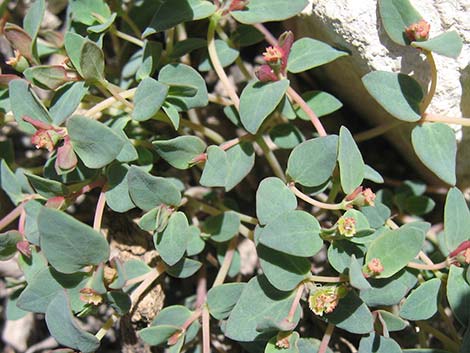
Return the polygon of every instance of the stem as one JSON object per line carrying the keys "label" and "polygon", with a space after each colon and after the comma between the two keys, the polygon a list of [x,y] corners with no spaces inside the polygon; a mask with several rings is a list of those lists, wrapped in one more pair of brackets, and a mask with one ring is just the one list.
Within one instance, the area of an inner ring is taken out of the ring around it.
{"label": "stem", "polygon": [[114,324],[118,317],[116,314],[112,314],[104,324],[102,328],[95,334],[95,337],[99,340],[101,340],[106,334],[109,330]]}
{"label": "stem", "polygon": [[126,11],[122,11],[121,16],[126,23],[128,24],[130,28],[134,33],[137,37],[141,37],[141,32],[139,28],[133,20],[129,17],[127,12]]}
{"label": "stem", "polygon": [[455,342],[439,330],[435,328],[423,321],[418,321],[417,324],[420,328],[430,333],[434,336],[453,352],[457,353],[460,349],[460,345],[456,342]]}
{"label": "stem", "polygon": [[322,202],[309,197],[309,196],[305,194],[298,189],[297,189],[293,183],[292,182],[289,186],[289,187],[294,193],[297,197],[310,204],[314,206],[322,209],[333,210],[341,210],[346,208],[346,204],[343,202],[335,204],[331,204]]}
{"label": "stem", "polygon": [[288,322],[292,322],[294,318],[294,316],[298,306],[299,306],[300,300],[304,291],[305,287],[303,283],[302,283],[298,286],[296,294],[293,301],[289,311],[288,315],[286,319]]}
{"label": "stem", "polygon": [[23,237],[24,239],[25,235],[24,230],[25,230],[26,214],[26,210],[25,212],[24,206],[21,211],[21,212],[18,224],[18,231]]}
{"label": "stem", "polygon": [[24,206],[22,202],[2,219],[0,221],[0,230],[1,230],[7,226],[19,217],[21,214]]}
{"label": "stem", "polygon": [[207,306],[203,306],[205,307],[202,310],[202,326],[203,346],[203,353],[210,353],[210,317],[209,312]]}
{"label": "stem", "polygon": [[148,289],[159,276],[165,271],[164,266],[161,262],[155,269],[148,273],[146,277],[140,285],[132,292],[130,296],[132,304],[132,306],[130,312],[133,312],[140,298]]}
{"label": "stem", "polygon": [[309,279],[313,282],[333,283],[344,282],[348,280],[346,278],[338,277],[320,276],[315,275],[311,275]]}
{"label": "stem", "polygon": [[281,180],[286,181],[286,178],[284,172],[281,167],[279,162],[274,154],[269,147],[266,142],[266,137],[262,136],[261,136],[256,139],[256,141],[260,147],[263,151],[265,157],[268,163],[276,176],[280,178]]}
{"label": "stem", "polygon": [[440,263],[436,264],[431,264],[433,265],[427,264],[422,264],[411,262],[410,261],[407,265],[407,267],[421,270],[432,270],[430,271],[440,270],[446,268],[450,265],[448,259],[446,259],[446,260]]}
{"label": "stem", "polygon": [[201,271],[200,271],[197,285],[196,294],[196,301],[195,306],[197,307],[201,307],[204,303],[206,299],[207,293],[207,278],[205,270],[205,267],[202,267]]}
{"label": "stem", "polygon": [[210,93],[209,92],[208,97],[210,102],[226,106],[228,106],[232,105],[232,102],[228,99],[224,97]]}
{"label": "stem", "polygon": [[118,88],[116,87],[112,84],[104,79],[105,80],[99,81],[97,85],[100,85],[104,87],[116,100],[120,102],[126,106],[130,109],[133,110],[134,108],[133,104],[128,101],[123,97],[119,94],[123,92],[118,91]]}
{"label": "stem", "polygon": [[202,125],[200,125],[194,122],[184,119],[180,119],[180,124],[193,130],[201,133],[208,138],[214,142],[218,144],[221,144],[225,142],[225,139],[218,133],[213,130]]}
{"label": "stem", "polygon": [[455,124],[465,126],[470,126],[470,119],[468,118],[455,118],[442,116],[437,114],[433,114],[425,113],[424,116],[423,121],[428,122],[439,122],[451,124]]}
{"label": "stem", "polygon": [[142,48],[143,46],[144,48],[144,42],[141,40],[125,33],[118,30],[117,30],[114,32],[116,36],[129,42],[133,44]]}
{"label": "stem", "polygon": [[[85,113],[84,112],[84,116],[91,117],[110,107],[118,101],[120,101],[113,96],[106,99],[96,105]],[[124,99],[133,97],[137,89],[138,88],[134,88],[120,93],[118,95]]]}
{"label": "stem", "polygon": [[254,27],[261,32],[264,36],[266,41],[273,46],[279,45],[277,40],[264,25],[260,24],[255,24]]}
{"label": "stem", "polygon": [[232,262],[235,251],[237,244],[238,240],[235,236],[229,244],[228,248],[225,254],[223,262],[218,272],[215,280],[212,286],[213,287],[223,284],[228,273]]}
{"label": "stem", "polygon": [[103,189],[102,189],[96,206],[94,218],[93,227],[96,231],[100,232],[101,229],[102,219],[106,202],[105,190]]}
{"label": "stem", "polygon": [[354,139],[357,143],[369,140],[379,136],[397,127],[402,124],[403,124],[403,122],[394,120],[386,124],[380,125],[369,130],[364,131],[353,136]]}
{"label": "stem", "polygon": [[211,17],[210,20],[207,38],[208,45],[208,49],[209,57],[216,73],[227,91],[230,98],[237,109],[239,109],[239,99],[237,94],[233,86],[227,76],[221,64],[216,51],[215,42],[215,32],[220,15],[221,14],[217,13]]}
{"label": "stem", "polygon": [[424,52],[428,61],[430,67],[431,75],[431,85],[427,94],[421,104],[421,111],[423,115],[431,103],[431,102],[436,91],[437,81],[437,70],[435,61],[431,51],[429,51],[425,50]]}
{"label": "stem", "polygon": [[312,123],[320,136],[327,136],[327,134],[322,124],[319,119],[315,113],[300,95],[291,87],[290,86],[287,90],[287,94],[292,98],[309,117]]}
{"label": "stem", "polygon": [[331,336],[335,327],[336,326],[330,323],[327,326],[327,327],[323,336],[320,346],[318,350],[318,353],[326,353]]}

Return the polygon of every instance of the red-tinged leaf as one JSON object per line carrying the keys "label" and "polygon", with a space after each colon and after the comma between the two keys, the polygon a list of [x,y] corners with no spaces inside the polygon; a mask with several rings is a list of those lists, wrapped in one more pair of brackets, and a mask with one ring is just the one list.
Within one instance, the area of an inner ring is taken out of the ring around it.
{"label": "red-tinged leaf", "polygon": [[8,88],[8,86],[9,82],[20,78],[19,76],[12,74],[0,74],[0,88]]}
{"label": "red-tinged leaf", "polygon": [[19,51],[29,62],[33,64],[37,64],[37,63],[33,56],[32,49],[32,40],[28,33],[27,33],[20,27],[14,24],[7,23],[4,28],[3,32],[5,36],[13,47]]}

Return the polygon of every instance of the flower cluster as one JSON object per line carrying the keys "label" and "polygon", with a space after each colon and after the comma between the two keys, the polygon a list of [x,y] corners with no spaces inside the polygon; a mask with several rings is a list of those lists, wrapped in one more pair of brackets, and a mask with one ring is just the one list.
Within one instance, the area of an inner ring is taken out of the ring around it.
{"label": "flower cluster", "polygon": [[308,301],[310,309],[317,315],[322,316],[324,314],[328,314],[334,311],[338,304],[340,299],[344,297],[346,294],[347,289],[342,286],[324,286],[315,288],[310,294]]}
{"label": "flower cluster", "polygon": [[406,37],[411,41],[424,41],[428,39],[429,37],[430,28],[430,24],[426,21],[422,19],[416,23],[411,24],[410,26],[406,27],[405,32]]}
{"label": "flower cluster", "polygon": [[362,186],[357,187],[352,193],[347,196],[346,196],[345,200],[351,202],[351,207],[353,205],[361,207],[366,206],[374,206],[375,204],[375,200],[376,196],[374,192],[369,188],[364,189]]}
{"label": "flower cluster", "polygon": [[353,237],[356,233],[356,220],[352,217],[340,217],[337,223],[337,226],[338,232],[342,235],[346,237]]}
{"label": "flower cluster", "polygon": [[384,268],[379,258],[374,258],[370,260],[366,267],[365,275],[368,277],[377,275],[384,271]]}
{"label": "flower cluster", "polygon": [[265,62],[256,72],[256,76],[260,81],[265,82],[277,81],[287,73],[287,62],[294,39],[293,35],[291,31],[286,31],[278,38],[278,45],[268,47],[263,54],[263,57]]}

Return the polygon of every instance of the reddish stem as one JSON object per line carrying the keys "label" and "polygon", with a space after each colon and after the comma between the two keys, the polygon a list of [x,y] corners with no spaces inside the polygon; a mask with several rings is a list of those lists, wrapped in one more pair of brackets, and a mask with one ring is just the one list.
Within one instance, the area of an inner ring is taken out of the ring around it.
{"label": "reddish stem", "polygon": [[95,230],[99,232],[101,228],[102,221],[104,210],[106,203],[105,188],[103,188],[101,192],[96,206],[94,218],[93,227]]}
{"label": "reddish stem", "polygon": [[1,230],[7,226],[19,217],[22,211],[24,206],[23,203],[21,203],[14,209],[9,213],[2,219],[0,221],[0,230]]}
{"label": "reddish stem", "polygon": [[18,224],[18,232],[24,237],[25,224],[26,220],[26,212],[24,208],[24,206],[21,210],[20,216]]}
{"label": "reddish stem", "polygon": [[204,307],[202,311],[202,325],[203,345],[203,353],[210,353],[210,316],[207,307]]}
{"label": "reddish stem", "polygon": [[287,317],[288,318],[286,318],[288,322],[292,322],[294,318],[295,313],[300,302],[304,289],[304,284],[302,283],[298,286],[296,294],[293,301]]}
{"label": "reddish stem", "polygon": [[202,268],[199,277],[196,292],[196,301],[195,305],[197,309],[198,308],[201,307],[204,303],[206,299],[207,289],[207,279],[206,275],[205,270],[206,269]]}
{"label": "reddish stem", "polygon": [[318,353],[326,353],[331,336],[333,332],[335,326],[333,324],[329,323],[327,327],[321,342],[319,349],[318,348]]}
{"label": "reddish stem", "polygon": [[287,91],[288,95],[296,102],[305,113],[309,116],[310,120],[314,126],[320,136],[327,136],[327,134],[324,128],[316,114],[314,112],[301,96],[291,87],[289,87]]}
{"label": "reddish stem", "polygon": [[428,264],[422,264],[411,262],[407,263],[407,267],[421,270],[432,270],[430,271],[439,270],[446,268],[450,265],[452,261],[450,259],[446,259],[446,260],[440,263],[430,265]]}

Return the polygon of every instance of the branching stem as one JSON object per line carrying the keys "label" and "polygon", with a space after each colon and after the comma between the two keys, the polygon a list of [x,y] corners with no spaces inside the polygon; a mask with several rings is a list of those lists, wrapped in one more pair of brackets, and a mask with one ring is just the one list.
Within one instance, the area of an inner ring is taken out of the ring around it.
{"label": "branching stem", "polygon": [[310,204],[314,206],[322,209],[333,210],[339,210],[346,209],[347,203],[343,202],[335,204],[331,204],[322,202],[314,199],[305,194],[295,187],[294,183],[289,183],[289,187],[294,193],[297,197]]}

